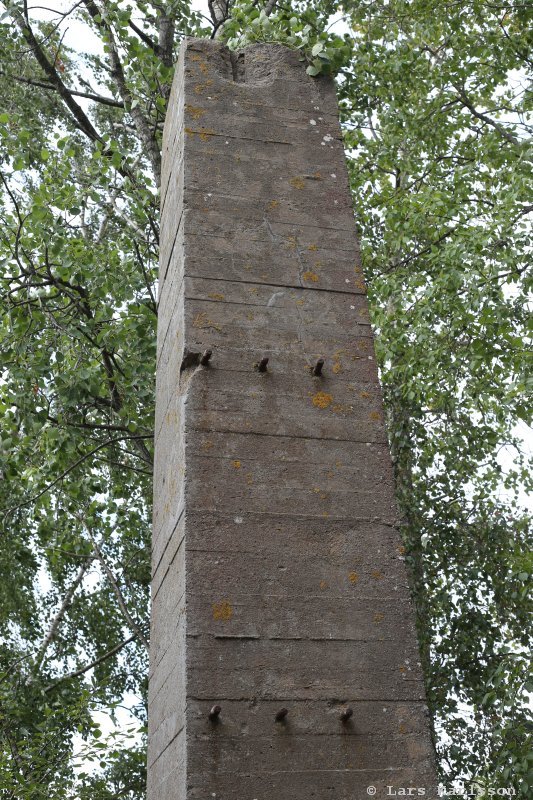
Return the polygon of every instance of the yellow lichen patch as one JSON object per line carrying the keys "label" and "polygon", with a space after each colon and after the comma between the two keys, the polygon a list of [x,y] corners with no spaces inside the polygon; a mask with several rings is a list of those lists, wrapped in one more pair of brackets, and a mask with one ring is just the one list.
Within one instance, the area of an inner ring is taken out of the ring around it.
{"label": "yellow lichen patch", "polygon": [[191,60],[197,63],[199,69],[205,74],[208,72],[208,68],[207,64],[201,55],[197,54],[192,54],[191,56]]}
{"label": "yellow lichen patch", "polygon": [[324,590],[328,588],[328,584],[325,580],[321,580],[319,586],[321,590]]}
{"label": "yellow lichen patch", "polygon": [[225,296],[223,294],[217,293],[209,293],[208,296],[211,299],[217,301],[223,301],[225,300]]}
{"label": "yellow lichen patch", "polygon": [[295,237],[291,236],[288,236],[285,245],[288,249],[295,249],[297,245],[297,242]]}
{"label": "yellow lichen patch", "polygon": [[382,417],[383,416],[379,413],[381,412],[374,411],[370,413],[370,419],[374,421],[381,421]]}
{"label": "yellow lichen patch", "polygon": [[359,578],[358,574],[353,571],[349,573],[348,578],[350,582],[354,585],[358,582]]}
{"label": "yellow lichen patch", "polygon": [[231,605],[228,601],[224,600],[219,603],[214,603],[212,607],[213,611],[213,620],[228,621],[232,618],[233,614],[233,609]]}
{"label": "yellow lichen patch", "polygon": [[268,208],[271,210],[275,209],[279,204],[279,201],[277,200],[273,200],[268,204]]}
{"label": "yellow lichen patch", "polygon": [[252,321],[253,320],[255,316],[253,312],[247,312],[246,316],[248,320]]}
{"label": "yellow lichen patch", "polygon": [[403,734],[407,733],[407,727],[402,723],[401,722],[398,729],[401,734]]}
{"label": "yellow lichen patch", "polygon": [[193,320],[192,325],[196,328],[212,328],[216,330],[221,330],[221,326],[214,323],[207,316],[207,312],[199,312]]}
{"label": "yellow lichen patch", "polygon": [[257,294],[258,292],[258,288],[256,287],[249,287],[248,291],[252,294]]}
{"label": "yellow lichen patch", "polygon": [[215,131],[211,129],[202,128],[200,132],[199,131],[199,136],[202,141],[207,141],[209,137],[215,135]]}
{"label": "yellow lichen patch", "polygon": [[333,399],[332,395],[321,391],[316,393],[313,397],[312,402],[315,407],[323,409],[329,407]]}
{"label": "yellow lichen patch", "polygon": [[342,366],[340,362],[335,362],[332,368],[333,373],[337,374],[342,371]]}
{"label": "yellow lichen patch", "polygon": [[364,399],[370,398],[371,396],[369,392],[362,390],[359,394],[360,397]]}
{"label": "yellow lichen patch", "polygon": [[322,178],[322,176],[320,172],[316,172],[313,177],[317,180],[321,180]]}
{"label": "yellow lichen patch", "polygon": [[200,328],[205,327],[206,319],[207,321],[207,316],[206,312],[200,312],[200,313],[196,315],[193,321],[193,327]]}
{"label": "yellow lichen patch", "polygon": [[307,281],[317,282],[319,280],[319,276],[315,273],[311,271],[305,271],[307,272],[303,273],[302,278]]}
{"label": "yellow lichen patch", "polygon": [[299,176],[298,176],[291,178],[289,181],[290,185],[294,188],[299,190],[303,190],[305,187],[305,182],[303,178]]}
{"label": "yellow lichen patch", "polygon": [[186,126],[184,129],[185,133],[188,135],[192,136],[196,133],[195,132],[192,128]]}
{"label": "yellow lichen patch", "polygon": [[213,80],[207,79],[204,83],[200,83],[195,86],[193,91],[197,94],[201,94],[213,84]]}
{"label": "yellow lichen patch", "polygon": [[404,546],[402,545],[398,547],[397,550],[400,554],[401,555],[405,554],[406,550]]}
{"label": "yellow lichen patch", "polygon": [[214,446],[212,441],[208,440],[204,440],[201,445],[202,449],[207,452],[208,451]]}
{"label": "yellow lichen patch", "polygon": [[332,407],[332,411],[335,413],[348,413],[350,409],[350,407],[340,404],[336,404]]}
{"label": "yellow lichen patch", "polygon": [[235,469],[240,469],[241,467],[241,461],[239,460],[236,460],[232,461],[232,464]]}
{"label": "yellow lichen patch", "polygon": [[311,251],[316,251],[318,250],[318,246],[316,244],[312,244],[308,246],[308,250]]}
{"label": "yellow lichen patch", "polygon": [[381,623],[384,618],[384,614],[378,612],[374,614],[373,620],[375,624],[377,624]]}
{"label": "yellow lichen patch", "polygon": [[299,299],[297,300],[296,301],[296,305],[299,306],[303,306],[305,301],[303,299]]}
{"label": "yellow lichen patch", "polygon": [[357,280],[356,282],[355,280],[355,287],[359,289],[362,293],[366,294],[367,288],[365,283],[361,280]]}
{"label": "yellow lichen patch", "polygon": [[378,580],[382,580],[384,577],[383,573],[381,571],[377,570],[373,570],[371,574],[374,579]]}
{"label": "yellow lichen patch", "polygon": [[253,483],[253,478],[251,474],[248,474],[246,477],[246,482],[248,485],[252,485]]}
{"label": "yellow lichen patch", "polygon": [[401,665],[399,668],[400,672],[405,673],[406,673],[407,669],[404,665]]}
{"label": "yellow lichen patch", "polygon": [[197,120],[206,113],[204,109],[187,104],[185,107],[186,113],[188,113],[193,119]]}

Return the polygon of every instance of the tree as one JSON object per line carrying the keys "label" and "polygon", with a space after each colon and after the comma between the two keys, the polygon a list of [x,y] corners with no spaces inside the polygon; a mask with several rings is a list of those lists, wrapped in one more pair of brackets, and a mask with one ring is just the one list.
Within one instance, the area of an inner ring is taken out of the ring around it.
{"label": "tree", "polygon": [[[0,728],[3,742],[0,783],[6,798],[142,797],[149,568],[149,540],[156,307],[155,294],[161,133],[176,54],[183,35],[219,36],[235,49],[253,41],[279,41],[300,51],[311,75],[336,74],[352,183],[378,348],[408,561],[411,566],[429,694],[444,779],[471,778],[488,787],[512,787],[524,798],[533,782],[527,700],[528,608],[532,567],[527,523],[520,492],[530,487],[522,431],[527,421],[527,296],[532,284],[527,268],[531,251],[528,140],[526,76],[531,65],[530,9],[518,1],[355,0],[351,2],[210,2],[205,17],[184,0],[133,3],[89,0],[50,13],[14,0],[3,5],[0,81],[4,102],[0,120],[2,179],[0,250],[2,261],[2,484]],[[98,711],[115,715],[126,700],[139,724],[129,740],[101,735]],[[95,773],[83,767],[95,758]]]}

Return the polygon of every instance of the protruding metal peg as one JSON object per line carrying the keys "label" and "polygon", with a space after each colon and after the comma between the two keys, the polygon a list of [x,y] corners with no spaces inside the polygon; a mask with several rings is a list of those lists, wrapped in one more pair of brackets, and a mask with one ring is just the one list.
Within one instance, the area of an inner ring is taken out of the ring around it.
{"label": "protruding metal peg", "polygon": [[288,714],[288,709],[286,708],[282,708],[277,712],[275,716],[275,720],[276,722],[280,722],[284,721]]}
{"label": "protruding metal peg", "polygon": [[207,366],[212,356],[212,350],[208,349],[201,354],[200,361],[199,360],[200,365],[205,366]]}
{"label": "protruding metal peg", "polygon": [[322,371],[324,364],[324,360],[323,358],[319,358],[316,363],[314,367],[312,372],[314,376],[320,376],[322,375]]}
{"label": "protruding metal peg", "polygon": [[349,707],[348,707],[341,712],[340,716],[340,720],[344,723],[348,722],[353,715],[353,709]]}
{"label": "protruding metal peg", "polygon": [[218,719],[222,709],[220,705],[214,705],[210,710],[208,716],[210,721],[215,721]]}
{"label": "protruding metal peg", "polygon": [[254,365],[257,370],[258,371],[262,373],[266,372],[269,359],[268,357],[264,357],[258,362]]}

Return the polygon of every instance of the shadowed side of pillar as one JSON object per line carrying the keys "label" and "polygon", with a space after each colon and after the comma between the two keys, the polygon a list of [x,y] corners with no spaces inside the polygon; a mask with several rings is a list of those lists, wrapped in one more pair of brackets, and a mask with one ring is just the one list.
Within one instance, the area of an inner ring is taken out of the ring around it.
{"label": "shadowed side of pillar", "polygon": [[388,787],[425,787],[427,797],[436,796],[434,761],[403,551],[397,530],[391,465],[333,82],[308,77],[297,53],[276,45],[256,45],[234,55],[218,42],[188,39],[181,50],[164,131],[154,497],[151,672],[149,695],[149,800],[246,800],[350,800],[364,796],[370,784],[384,797]]}

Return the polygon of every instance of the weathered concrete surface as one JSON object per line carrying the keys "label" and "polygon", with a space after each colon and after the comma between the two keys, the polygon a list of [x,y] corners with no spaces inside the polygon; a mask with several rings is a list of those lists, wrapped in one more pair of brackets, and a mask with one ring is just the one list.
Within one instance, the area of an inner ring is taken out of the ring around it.
{"label": "weathered concrete surface", "polygon": [[[153,599],[149,721],[149,800],[311,800],[351,800],[366,797],[369,784],[385,797],[386,787],[425,787],[427,797],[435,796],[435,777],[415,631],[393,497],[393,479],[333,84],[308,77],[296,54],[277,46],[254,46],[234,60],[221,43],[190,40],[182,47],[164,132],[153,552]],[[209,367],[197,366],[188,355],[213,350]],[[319,356],[325,360],[322,378],[310,372]],[[270,358],[266,374],[253,369],[262,356]],[[217,703],[222,709],[218,722],[209,721],[208,712]],[[284,722],[274,721],[281,706],[290,710]],[[349,706],[354,714],[346,724],[339,716]]]}

